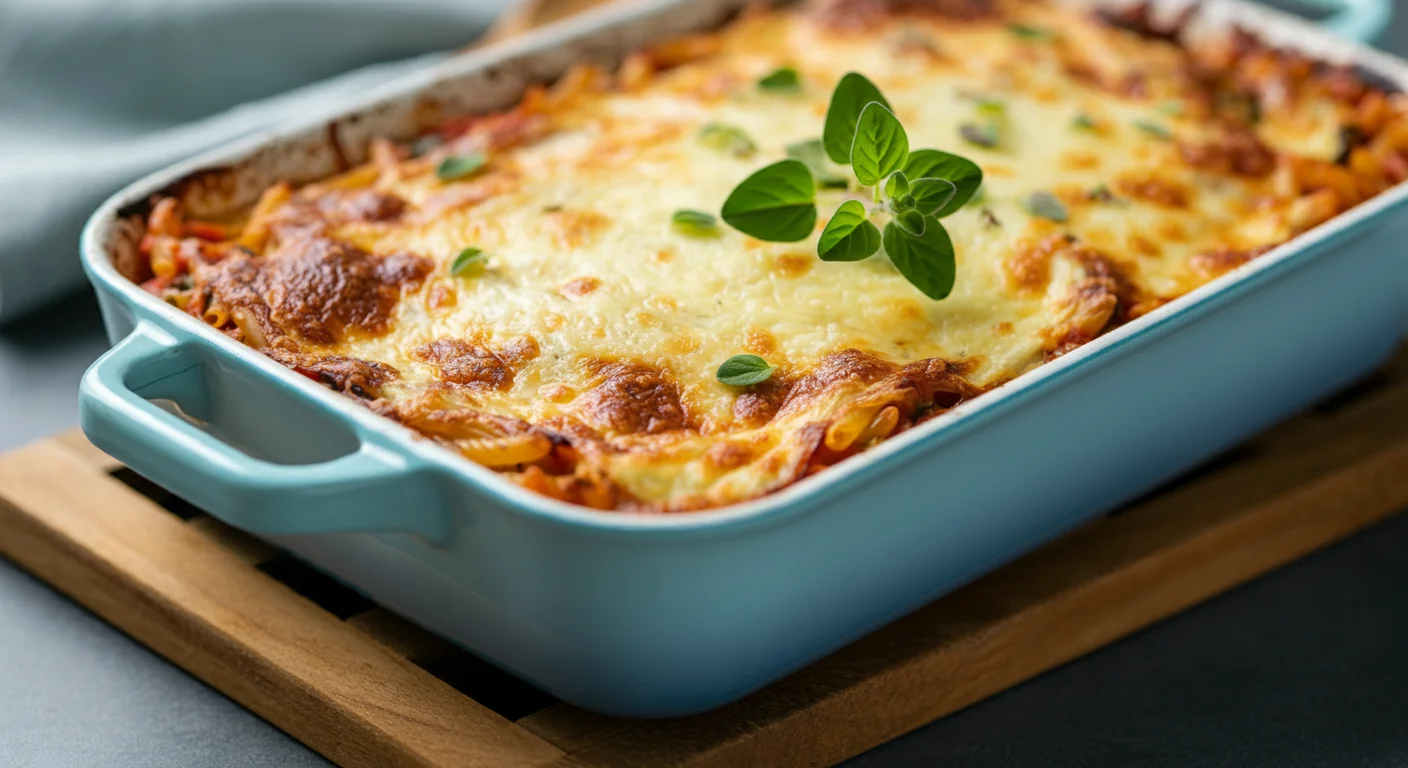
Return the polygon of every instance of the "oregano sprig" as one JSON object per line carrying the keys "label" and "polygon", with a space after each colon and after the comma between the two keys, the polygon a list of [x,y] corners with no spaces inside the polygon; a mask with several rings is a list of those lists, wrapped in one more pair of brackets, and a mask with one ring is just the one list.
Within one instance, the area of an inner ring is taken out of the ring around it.
{"label": "oregano sprig", "polygon": [[[820,141],[788,146],[789,158],[755,171],[734,189],[723,204],[720,217],[733,228],[767,242],[797,242],[813,235],[817,221],[816,194],[819,179],[825,189],[841,188],[860,197],[844,200],[823,228],[817,243],[818,257],[827,262],[861,261],[883,249],[901,275],[928,297],[942,300],[952,291],[957,268],[952,240],[940,220],[958,211],[978,193],[984,176],[980,167],[966,158],[933,149],[910,150],[908,135],[888,101],[874,84],[858,72],[842,76],[832,94]],[[859,188],[854,188],[828,165],[826,159],[839,166],[850,166]],[[862,200],[867,194],[877,205],[868,208]]]}

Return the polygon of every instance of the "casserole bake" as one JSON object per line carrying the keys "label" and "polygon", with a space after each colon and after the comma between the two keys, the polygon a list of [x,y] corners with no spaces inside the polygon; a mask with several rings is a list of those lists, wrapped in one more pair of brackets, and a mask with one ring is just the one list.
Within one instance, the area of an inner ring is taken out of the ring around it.
{"label": "casserole bake", "polygon": [[[615,72],[584,64],[505,111],[454,119],[412,142],[373,141],[369,162],[297,190],[280,181],[235,221],[194,221],[171,196],[155,204],[131,278],[244,343],[542,494],[599,508],[666,512],[712,507],[771,493],[979,395],[1161,305],[1408,178],[1408,101],[1355,73],[1274,50],[1249,34],[1179,47],[1142,7],[1097,15],[1074,7],[1015,1],[905,11],[851,1],[750,11],[720,31],[663,42],[627,58]],[[840,202],[868,194],[826,163],[815,231],[802,242],[767,243],[728,228],[670,229],[672,211],[718,208],[738,181],[819,136],[832,85],[848,70],[859,70],[882,87],[913,144],[968,155],[984,174],[949,156],[938,175],[973,170],[945,223],[958,251],[955,288],[942,302],[928,299],[885,259],[820,263],[816,237]],[[759,356],[777,369],[759,384],[733,387],[714,378],[720,363],[740,352]],[[484,261],[460,273],[450,271],[462,252]]]}
{"label": "casserole bake", "polygon": [[[280,179],[309,183],[328,176],[380,135],[407,141],[452,113],[507,107],[527,82],[550,78],[583,53],[609,62],[649,39],[718,26],[733,5],[661,3],[576,22],[491,53],[473,55],[377,97],[359,112],[204,158],[135,185],[100,211],[85,237],[85,259],[115,336],[133,332],[84,379],[84,428],[99,446],[213,513],[271,537],[387,604],[575,703],[623,714],[679,714],[739,696],[1165,478],[1370,368],[1394,346],[1402,318],[1402,260],[1366,241],[1354,249],[1333,249],[1404,198],[1398,186],[1169,305],[1160,307],[948,413],[770,496],[723,509],[680,516],[595,512],[522,490],[289,371],[125,281],[112,265],[141,264],[151,195],[174,195],[194,218],[237,214]],[[1317,35],[1298,23],[1229,3],[1213,10],[1256,20],[1274,44],[1295,44],[1403,83],[1402,69],[1389,59]],[[198,430],[148,402],[171,398],[221,436]],[[1190,397],[1190,370],[1220,372],[1215,386]]]}

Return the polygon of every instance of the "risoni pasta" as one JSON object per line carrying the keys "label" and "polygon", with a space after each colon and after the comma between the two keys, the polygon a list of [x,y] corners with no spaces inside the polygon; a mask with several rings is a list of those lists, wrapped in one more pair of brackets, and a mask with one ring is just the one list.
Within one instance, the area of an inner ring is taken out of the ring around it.
{"label": "risoni pasta", "polygon": [[[415,142],[374,141],[366,163],[304,188],[275,184],[249,209],[217,222],[189,219],[176,198],[152,200],[142,249],[147,258],[127,276],[235,339],[539,493],[602,509],[673,512],[715,507],[768,494],[995,388],[1228,272],[1408,178],[1408,100],[1374,76],[1266,45],[1248,30],[1196,41],[1182,34],[1186,17],[1161,25],[1143,5],[1104,12],[1036,0],[825,0],[746,12],[722,30],[663,43],[628,58],[613,72],[581,65],[503,112],[454,118]],[[850,170],[819,155],[831,96],[847,71],[862,74],[888,101],[875,130],[902,123],[910,144],[965,156],[981,167],[983,185],[943,222],[954,250],[951,293],[936,299],[896,241],[872,259],[820,260],[818,241],[829,218],[848,200],[859,217],[923,228],[903,212],[952,178],[911,187],[894,179],[859,188]],[[797,242],[772,242],[745,235],[720,208],[750,175],[789,156],[804,162],[817,187],[787,193],[815,197],[816,225]]]}

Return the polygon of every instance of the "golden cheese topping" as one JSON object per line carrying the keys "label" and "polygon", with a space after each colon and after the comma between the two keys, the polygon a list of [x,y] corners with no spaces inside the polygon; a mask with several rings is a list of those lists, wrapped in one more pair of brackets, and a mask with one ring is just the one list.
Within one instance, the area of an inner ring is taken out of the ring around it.
{"label": "golden cheese topping", "polygon": [[[601,508],[676,511],[718,506],[768,493],[1003,383],[1199,285],[1388,188],[1408,175],[1404,102],[1354,75],[1266,47],[1244,33],[1194,49],[1175,43],[1138,8],[1112,20],[1044,2],[968,2],[896,10],[883,3],[838,2],[747,14],[719,33],[675,41],[632,57],[614,74],[581,67],[506,113],[458,119],[413,147],[377,142],[367,165],[299,190],[277,185],[236,226],[184,220],[175,201],[159,202],[149,218],[147,287],[268,354],[542,493]],[[818,138],[832,88],[846,71],[862,72],[886,94],[915,148],[931,147],[970,157],[986,177],[978,197],[945,221],[956,248],[956,288],[941,302],[926,298],[883,257],[828,264],[816,256],[816,234],[852,190],[819,189],[817,232],[800,243],[766,243],[723,226],[717,236],[688,236],[670,227],[677,209],[712,211],[750,172],[786,156],[788,145]],[[721,384],[714,374],[724,359],[754,353],[778,368],[765,383],[742,389]],[[758,88],[758,80],[784,66],[799,73],[797,92]],[[451,266],[466,248],[482,249],[482,262],[454,275]],[[734,129],[734,147],[700,139],[708,126]],[[982,125],[992,138],[971,144],[963,126]],[[469,170],[447,181],[447,157]]]}

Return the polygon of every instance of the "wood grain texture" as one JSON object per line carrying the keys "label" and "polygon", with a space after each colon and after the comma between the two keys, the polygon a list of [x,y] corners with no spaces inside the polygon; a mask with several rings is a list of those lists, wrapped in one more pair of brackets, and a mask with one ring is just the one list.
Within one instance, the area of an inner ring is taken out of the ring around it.
{"label": "wood grain texture", "polygon": [[253,568],[241,557],[134,492],[58,441],[37,443],[0,459],[0,552],[150,647],[333,760],[347,766],[539,765],[561,752],[463,695]]}

